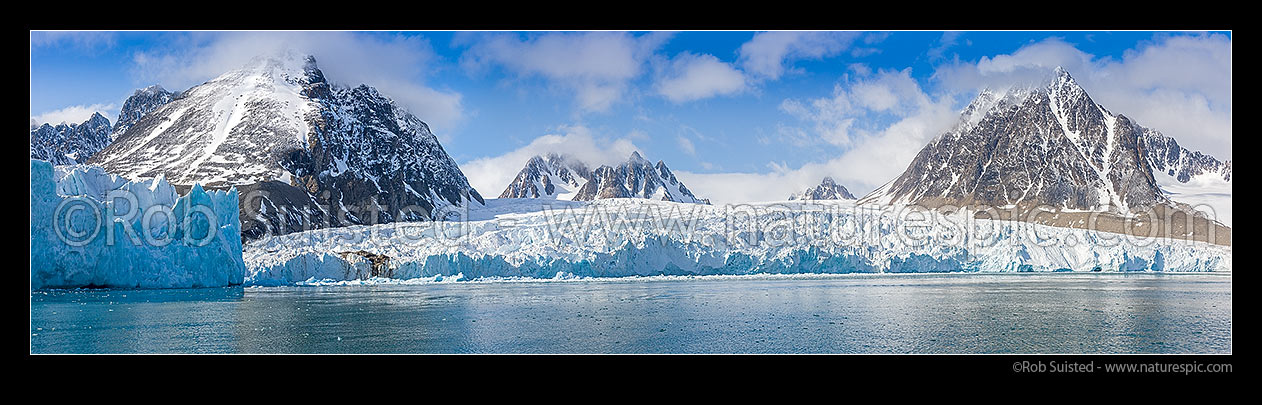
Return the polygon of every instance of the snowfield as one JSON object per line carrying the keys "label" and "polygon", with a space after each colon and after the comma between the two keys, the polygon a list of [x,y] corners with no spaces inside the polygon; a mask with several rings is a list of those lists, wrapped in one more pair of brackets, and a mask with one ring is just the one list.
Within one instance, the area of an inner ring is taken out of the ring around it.
{"label": "snowfield", "polygon": [[178,196],[173,186],[160,177],[149,181],[131,182],[93,166],[55,166],[45,161],[32,159],[30,169],[31,289],[94,287],[127,288],[175,288],[214,287],[242,284],[245,274],[238,216],[238,195],[236,190],[207,192],[196,184],[187,195]]}
{"label": "snowfield", "polygon": [[1215,173],[1208,173],[1194,177],[1186,183],[1178,182],[1173,176],[1169,176],[1164,173],[1154,173],[1154,177],[1164,193],[1174,200],[1192,205],[1194,209],[1205,213],[1210,217],[1228,226],[1232,226],[1232,183],[1224,180]]}
{"label": "snowfield", "polygon": [[969,213],[943,214],[910,211],[898,205],[881,209],[848,201],[793,201],[721,206],[712,206],[637,199],[607,199],[585,202],[530,199],[488,199],[486,206],[458,213],[466,220],[450,222],[414,222],[332,228],[264,238],[245,245],[246,285],[318,284],[360,280],[429,280],[440,281],[531,278],[540,279],[598,277],[931,272],[1115,271],[1231,272],[1231,247],[1196,242],[1142,237],[1017,222],[974,219]]}

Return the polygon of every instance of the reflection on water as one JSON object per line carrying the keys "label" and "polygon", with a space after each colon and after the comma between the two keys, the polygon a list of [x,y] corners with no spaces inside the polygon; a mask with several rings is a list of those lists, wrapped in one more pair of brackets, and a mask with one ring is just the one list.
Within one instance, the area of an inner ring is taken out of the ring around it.
{"label": "reflection on water", "polygon": [[31,351],[37,353],[744,353],[1231,353],[1231,275],[1130,274],[938,275],[858,275],[808,279],[774,278],[496,283],[111,291],[107,290],[45,291],[31,293]]}

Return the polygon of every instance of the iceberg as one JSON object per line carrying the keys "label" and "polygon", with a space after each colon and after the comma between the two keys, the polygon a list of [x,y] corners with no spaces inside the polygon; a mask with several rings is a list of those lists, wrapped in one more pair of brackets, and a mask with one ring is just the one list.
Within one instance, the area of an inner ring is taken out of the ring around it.
{"label": "iceberg", "polygon": [[99,167],[82,165],[54,166],[48,162],[32,158],[30,169],[31,289],[96,287],[109,288],[181,288],[216,287],[243,284],[245,272],[241,242],[237,190],[207,191],[195,184],[186,195],[178,196],[174,187],[161,177],[146,181],[131,181],[107,173]]}
{"label": "iceberg", "polygon": [[351,226],[274,236],[250,242],[244,248],[248,285],[280,285],[327,281],[397,279],[440,279],[454,277],[464,280],[515,278],[689,276],[861,273],[942,272],[1116,271],[1231,272],[1231,247],[1171,238],[1143,238],[1095,230],[1054,227],[1018,221],[977,219],[973,212],[900,211],[897,206],[881,208],[859,205],[853,201],[795,201],[719,206],[708,206],[639,199],[604,199],[583,203],[529,199],[488,199],[485,207],[462,212],[463,220]]}

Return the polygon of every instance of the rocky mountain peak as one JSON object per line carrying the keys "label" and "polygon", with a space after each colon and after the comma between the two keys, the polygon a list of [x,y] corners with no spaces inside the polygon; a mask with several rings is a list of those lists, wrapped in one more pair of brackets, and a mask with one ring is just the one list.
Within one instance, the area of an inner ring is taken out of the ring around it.
{"label": "rocky mountain peak", "polygon": [[658,172],[661,178],[665,179],[672,183],[677,182],[675,176],[665,164],[663,160],[659,160],[655,166],[655,168]]}
{"label": "rocky mountain peak", "polygon": [[125,132],[145,115],[171,101],[177,95],[156,84],[135,91],[123,104],[111,135],[111,140],[115,140]]}
{"label": "rocky mountain peak", "polygon": [[[243,233],[248,238],[261,236],[266,231],[283,233],[330,226],[423,219],[435,215],[446,217],[442,209],[483,201],[432,133],[428,125],[370,86],[343,87],[329,83],[312,56],[289,51],[252,58],[247,64],[190,89],[143,115],[93,161],[111,172],[135,179],[162,175],[178,186],[201,184],[213,187],[237,186],[242,196]],[[270,197],[248,202],[243,200],[253,190],[266,191]]]}
{"label": "rocky mountain peak", "polygon": [[647,160],[636,150],[625,162],[616,166],[602,166],[593,171],[591,179],[584,184],[573,199],[577,201],[586,201],[607,198],[643,198],[679,202],[709,204],[709,200],[697,198],[667,167],[663,160],[654,165]]}
{"label": "rocky mountain peak", "polygon": [[501,194],[498,198],[552,198],[564,200],[571,199],[580,187],[592,177],[592,171],[583,163],[571,157],[554,153],[549,153],[545,155],[537,155],[530,158],[525,166]]}
{"label": "rocky mountain peak", "polygon": [[110,126],[110,121],[99,112],[94,112],[82,125],[89,126],[95,128],[101,128],[103,127],[107,129],[107,131]]}
{"label": "rocky mountain peak", "polygon": [[1066,70],[1057,68],[1048,83],[1038,86],[1015,86],[1001,92],[985,90],[961,114],[961,122],[923,148],[904,174],[865,197],[864,201],[899,202],[935,206],[940,204],[1007,206],[1019,204],[1042,204],[1065,209],[1126,211],[1148,207],[1166,200],[1143,161],[1139,138],[1142,128],[1124,116],[1114,115],[1094,102]]}
{"label": "rocky mountain peak", "polygon": [[852,194],[844,186],[837,184],[831,176],[827,176],[822,179],[820,185],[809,188],[802,193],[792,195],[787,199],[792,200],[853,200],[857,198]]}
{"label": "rocky mountain peak", "polygon": [[1213,157],[1200,151],[1192,151],[1181,146],[1174,138],[1165,136],[1154,130],[1145,128],[1140,140],[1145,152],[1147,160],[1153,171],[1155,176],[1168,178],[1179,183],[1188,183],[1200,178],[1202,183],[1207,182],[1214,182],[1231,183],[1231,161],[1222,162]]}
{"label": "rocky mountain peak", "polygon": [[108,119],[97,112],[81,123],[60,123],[56,125],[44,123],[31,129],[29,140],[30,158],[48,161],[55,165],[66,165],[84,163],[110,143],[111,125]]}

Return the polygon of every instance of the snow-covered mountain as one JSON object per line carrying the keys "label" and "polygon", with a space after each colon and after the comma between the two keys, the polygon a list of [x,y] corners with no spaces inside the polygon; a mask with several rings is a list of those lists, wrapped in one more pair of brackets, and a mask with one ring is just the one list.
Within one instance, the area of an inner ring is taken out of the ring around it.
{"label": "snow-covered mountain", "polygon": [[599,167],[592,172],[590,179],[581,187],[573,198],[574,201],[588,201],[607,198],[640,198],[687,203],[709,204],[709,200],[698,198],[660,161],[655,165],[646,160],[637,152],[633,152],[627,161],[615,167],[605,165]]}
{"label": "snow-covered mountain", "polygon": [[[1188,173],[1188,179],[1211,177],[1227,182],[1230,177],[1230,164],[1218,164],[1216,160],[1181,149],[1171,140],[1121,114],[1115,114],[1094,102],[1067,72],[1058,68],[1044,84],[983,91],[964,111],[956,125],[924,146],[903,174],[859,200],[861,204],[912,204],[930,208],[945,206],[988,206],[1033,222],[1031,215],[1051,207],[1056,213],[1035,221],[1049,225],[1075,227],[1092,226],[1120,233],[1154,232],[1161,235],[1230,244],[1230,188],[1226,191],[1226,209],[1209,218],[1221,223],[1199,219],[1189,226],[1182,213],[1210,210],[1206,204],[1186,197],[1198,193],[1163,189],[1163,184],[1179,184],[1183,173]],[[1088,212],[1103,212],[1108,220],[1087,225],[1087,220],[1096,221]],[[1154,216],[1146,221],[1134,216],[1151,212]],[[1220,206],[1223,193],[1211,193]]]}
{"label": "snow-covered mountain", "polygon": [[1156,131],[1146,128],[1140,140],[1144,148],[1155,179],[1162,190],[1171,200],[1192,205],[1200,211],[1211,212],[1216,219],[1228,226],[1232,226],[1232,184],[1231,179],[1232,161],[1223,162],[1199,151],[1191,151],[1180,146],[1173,138],[1164,136]]}
{"label": "snow-covered mountain", "polygon": [[548,198],[566,200],[571,200],[582,186],[592,178],[592,170],[584,163],[572,157],[553,153],[549,153],[545,156],[535,156],[528,160],[525,166],[498,198]]}
{"label": "snow-covered mountain", "polygon": [[46,123],[32,128],[30,142],[31,158],[49,161],[56,165],[66,165],[86,162],[96,153],[104,149],[115,139],[129,128],[145,114],[170,101],[175,94],[168,92],[159,86],[156,85],[137,90],[124,104],[117,121],[111,126],[110,121],[98,112],[82,124],[68,124],[62,123],[55,126]]}
{"label": "snow-covered mountain", "polygon": [[1043,204],[1066,210],[1101,210],[1127,212],[1169,202],[1156,183],[1146,158],[1141,136],[1148,131],[1123,115],[1112,113],[1094,102],[1065,70],[1057,68],[1051,81],[1043,86],[1017,87],[1001,91],[984,91],[965,110],[956,126],[924,147],[904,173],[864,198],[864,202],[903,203],[929,206],[978,204],[996,207]]}
{"label": "snow-covered mountain", "polygon": [[154,85],[141,89],[136,90],[124,103],[111,135],[111,140],[115,139],[137,122],[146,114],[168,103],[178,95],[167,91],[159,85]]}
{"label": "snow-covered mountain", "polygon": [[788,200],[838,200],[842,199],[849,200],[854,200],[857,198],[849,192],[845,187],[837,183],[830,177],[825,177],[822,181],[820,185],[809,188],[802,193],[789,196]]}
{"label": "snow-covered mountain", "polygon": [[235,186],[241,191],[243,234],[246,238],[331,226],[386,222],[450,216],[438,210],[483,201],[425,123],[373,88],[363,85],[352,88],[332,85],[317,66],[315,58],[291,52],[256,58],[245,66],[187,90],[138,119],[108,147],[88,162],[133,180],[163,176],[174,185],[186,187],[197,182],[212,188]]}
{"label": "snow-covered mountain", "polygon": [[1165,136],[1158,132],[1145,127],[1141,139],[1142,146],[1147,150],[1147,159],[1155,175],[1163,175],[1168,176],[1181,183],[1187,183],[1195,178],[1208,175],[1226,182],[1231,182],[1231,161],[1222,162],[1211,156],[1198,151],[1191,151],[1180,146],[1174,138]]}
{"label": "snow-covered mountain", "polygon": [[84,122],[77,124],[60,123],[54,126],[47,123],[32,128],[30,135],[30,158],[48,161],[55,165],[64,165],[82,163],[88,160],[97,153],[107,147],[111,140],[111,125],[108,119],[99,113],[95,113]]}

